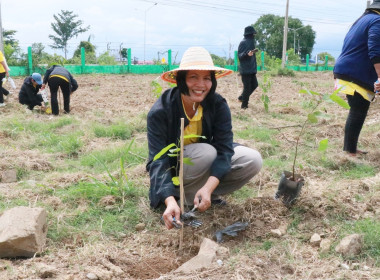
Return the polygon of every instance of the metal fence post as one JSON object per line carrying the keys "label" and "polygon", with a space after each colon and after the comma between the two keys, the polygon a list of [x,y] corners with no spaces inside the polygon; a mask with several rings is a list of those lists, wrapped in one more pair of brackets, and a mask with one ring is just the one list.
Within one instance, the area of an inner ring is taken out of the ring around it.
{"label": "metal fence post", "polygon": [[168,51],[168,70],[170,71],[171,70],[172,62],[172,52],[170,48]]}
{"label": "metal fence post", "polygon": [[32,47],[28,47],[28,63],[29,69],[28,67],[29,75],[32,75],[33,71],[32,53]]}
{"label": "metal fence post", "polygon": [[261,70],[265,70],[265,65],[264,63],[265,59],[265,55],[263,50],[261,53]]}
{"label": "metal fence post", "polygon": [[132,72],[131,71],[131,48],[128,48],[128,52],[127,57],[128,61],[128,65],[127,70],[128,68],[128,73]]}
{"label": "metal fence post", "polygon": [[328,70],[328,55],[326,55],[325,58],[325,70]]}
{"label": "metal fence post", "polygon": [[309,59],[310,57],[308,53],[306,56],[306,71],[308,71],[309,67]]}
{"label": "metal fence post", "polygon": [[82,73],[84,73],[85,63],[85,48],[83,47],[81,47],[81,67]]}
{"label": "metal fence post", "polygon": [[234,54],[234,71],[238,71],[238,51],[235,51]]}

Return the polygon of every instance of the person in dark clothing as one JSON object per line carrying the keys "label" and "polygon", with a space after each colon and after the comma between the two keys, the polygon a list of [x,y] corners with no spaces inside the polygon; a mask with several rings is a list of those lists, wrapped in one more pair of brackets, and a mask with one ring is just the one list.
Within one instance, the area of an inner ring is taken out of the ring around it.
{"label": "person in dark clothing", "polygon": [[69,114],[70,110],[70,96],[73,92],[77,90],[78,86],[77,81],[73,77],[69,71],[63,67],[58,65],[54,65],[46,71],[44,77],[43,82],[42,89],[44,89],[47,83],[49,85],[51,97],[51,101],[52,113],[57,116],[59,113],[58,97],[57,96],[58,90],[60,87],[63,95],[64,103],[64,112]]}
{"label": "person in dark clothing", "polygon": [[184,150],[183,157],[192,159],[193,165],[184,164],[183,172],[184,176],[184,205],[192,205],[200,211],[205,211],[214,203],[224,202],[217,196],[230,193],[240,188],[259,172],[262,166],[262,159],[260,153],[253,149],[233,143],[233,136],[230,110],[225,99],[215,91],[217,84],[216,79],[231,74],[231,70],[215,67],[208,51],[201,47],[190,47],[183,55],[179,68],[163,73],[160,77],[165,81],[177,84],[177,87],[166,90],[152,107],[147,116],[147,132],[149,152],[149,158],[147,166],[150,176],[150,204],[152,208],[166,207],[162,217],[168,230],[173,228],[173,220],[180,221],[181,210],[178,204],[180,193],[179,189],[174,183],[172,179],[178,175],[176,168],[178,161],[178,157],[171,157],[165,154],[158,158],[154,159],[164,148],[173,143],[177,144],[180,137],[181,117],[185,120],[184,136]]}
{"label": "person in dark clothing", "polygon": [[258,86],[258,83],[256,75],[257,71],[256,52],[258,51],[255,47],[254,37],[256,33],[255,29],[251,26],[246,26],[244,33],[244,39],[240,43],[238,49],[238,57],[240,62],[239,71],[240,72],[243,84],[243,90],[242,94],[237,99],[242,102],[241,108],[245,109],[249,107],[248,106],[250,96]]}
{"label": "person in dark clothing", "polygon": [[380,0],[375,0],[365,11],[363,15],[354,23],[346,35],[341,53],[336,62],[334,69],[335,89],[341,89],[340,92],[346,95],[350,108],[345,126],[344,145],[343,150],[352,156],[368,153],[357,148],[359,136],[368,112],[371,102],[375,97],[375,93],[380,91],[380,84],[376,83],[380,81]]}
{"label": "person in dark clothing", "polygon": [[20,90],[19,95],[19,100],[20,104],[27,105],[28,109],[32,110],[36,106],[41,106],[41,108],[44,108],[44,105],[42,95],[38,93],[41,88],[42,82],[42,78],[40,74],[38,73],[34,73],[30,76],[25,78],[24,82]]}

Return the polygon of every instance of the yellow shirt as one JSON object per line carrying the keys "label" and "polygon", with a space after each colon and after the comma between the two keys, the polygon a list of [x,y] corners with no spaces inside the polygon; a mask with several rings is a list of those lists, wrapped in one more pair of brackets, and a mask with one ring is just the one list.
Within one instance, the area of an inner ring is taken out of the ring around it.
{"label": "yellow shirt", "polygon": [[6,72],[3,65],[2,66],[1,62],[5,61],[5,58],[2,52],[0,50],[0,73],[2,73]]}
{"label": "yellow shirt", "polygon": [[[202,127],[203,107],[199,105],[195,114],[191,119],[187,116],[186,111],[185,109],[184,109],[186,116],[189,121],[189,124],[185,127],[184,132],[184,136],[193,134],[201,136],[202,134]],[[199,137],[192,137],[194,138],[190,138],[184,139],[184,145],[186,145],[199,142]],[[183,107],[184,107],[183,103],[183,99],[182,102]]]}
{"label": "yellow shirt", "polygon": [[354,95],[355,91],[359,93],[362,97],[368,101],[372,101],[375,95],[374,92],[369,91],[362,87],[354,83],[339,79],[335,79],[335,83],[334,90],[341,88],[340,93],[342,93],[348,95]]}

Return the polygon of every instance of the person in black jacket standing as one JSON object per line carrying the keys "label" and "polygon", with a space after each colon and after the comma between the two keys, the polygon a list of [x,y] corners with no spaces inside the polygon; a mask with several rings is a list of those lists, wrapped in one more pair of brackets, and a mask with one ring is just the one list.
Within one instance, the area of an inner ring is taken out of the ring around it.
{"label": "person in black jacket standing", "polygon": [[213,204],[224,204],[218,196],[233,192],[245,185],[249,180],[259,172],[262,166],[262,159],[260,153],[253,149],[233,143],[233,137],[231,115],[227,102],[222,96],[215,92],[217,85],[217,79],[232,73],[231,70],[214,66],[212,59],[208,51],[201,47],[191,47],[183,55],[179,68],[163,73],[160,77],[165,81],[177,84],[177,87],[166,90],[154,104],[148,114],[147,119],[147,131],[149,151],[149,160],[147,166],[150,176],[150,204],[152,208],[166,207],[162,217],[168,230],[173,228],[173,220],[180,221],[181,210],[178,203],[179,195],[179,188],[175,185],[173,180],[178,174],[176,168],[178,159],[165,154],[156,158],[164,148],[178,141],[181,130],[180,118],[184,118],[184,157],[191,159],[193,165],[184,164],[184,205],[193,206],[201,212],[205,211]]}
{"label": "person in black jacket standing", "polygon": [[49,85],[51,96],[51,102],[52,112],[55,116],[59,114],[59,108],[57,96],[58,88],[61,88],[63,96],[64,102],[64,113],[70,113],[70,96],[78,87],[77,81],[73,77],[69,71],[63,67],[58,65],[54,65],[46,71],[44,77],[43,82],[42,89],[44,89],[47,83]]}
{"label": "person in black jacket standing", "polygon": [[20,90],[19,95],[19,100],[20,104],[27,105],[29,110],[34,110],[32,109],[36,106],[40,106],[43,110],[44,106],[42,95],[38,93],[41,88],[42,82],[42,78],[40,74],[38,73],[34,73],[30,76],[25,78],[24,82]]}
{"label": "person in black jacket standing", "polygon": [[238,49],[238,56],[240,63],[239,70],[242,78],[243,86],[243,90],[242,94],[238,98],[242,103],[240,107],[244,109],[248,108],[249,99],[254,90],[258,87],[258,83],[256,75],[257,71],[256,55],[255,55],[258,50],[255,47],[254,36],[256,33],[255,29],[251,26],[246,26],[244,33],[244,39],[240,43]]}

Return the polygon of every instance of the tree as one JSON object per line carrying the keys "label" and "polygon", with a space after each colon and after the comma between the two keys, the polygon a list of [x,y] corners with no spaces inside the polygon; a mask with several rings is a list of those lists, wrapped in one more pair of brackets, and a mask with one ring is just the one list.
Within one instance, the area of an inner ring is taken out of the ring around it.
{"label": "tree", "polygon": [[89,30],[90,26],[83,28],[81,27],[83,23],[81,20],[75,21],[78,16],[73,14],[73,11],[61,10],[61,14],[53,15],[56,22],[51,24],[52,29],[56,32],[58,36],[50,35],[49,34],[49,38],[53,40],[54,44],[49,46],[56,49],[63,49],[65,56],[65,60],[67,57],[67,44],[70,39],[79,35],[77,34],[83,33]]}
{"label": "tree", "polygon": [[93,64],[97,63],[96,62],[96,56],[95,51],[96,47],[91,43],[88,41],[81,41],[74,53],[73,57],[70,61],[70,63],[76,64],[80,64],[81,62],[81,48],[83,47],[85,50],[85,57],[86,63]]}
{"label": "tree", "polygon": [[[260,17],[253,25],[257,33],[255,37],[257,41],[257,48],[266,52],[270,55],[280,58],[282,57],[282,51],[284,22],[285,18],[271,14],[267,14]],[[289,17],[288,22],[289,31],[288,33],[287,44],[288,48],[294,48],[294,40],[296,51],[301,57],[304,57],[312,52],[313,47],[315,43],[315,33],[310,25],[304,26],[300,20]]]}
{"label": "tree", "polygon": [[12,66],[20,65],[24,65],[26,62],[25,54],[23,54],[19,46],[19,44],[18,40],[14,38],[14,34],[15,35],[17,31],[13,30],[7,30],[3,29],[4,51],[4,55],[7,61],[8,65],[14,65]]}
{"label": "tree", "polygon": [[325,60],[326,55],[328,58],[328,62],[333,64],[334,62],[335,64],[335,59],[330,53],[326,52],[322,52],[317,55],[319,59],[324,60]]}

